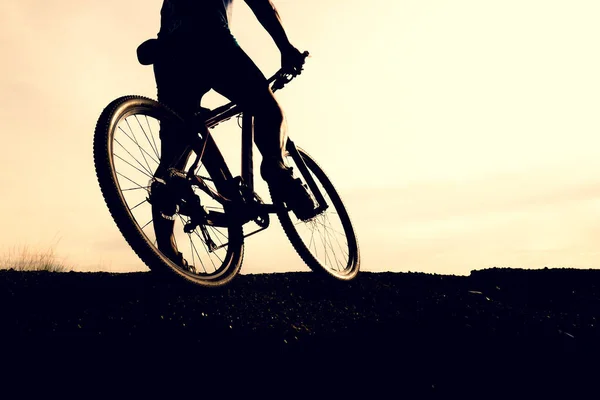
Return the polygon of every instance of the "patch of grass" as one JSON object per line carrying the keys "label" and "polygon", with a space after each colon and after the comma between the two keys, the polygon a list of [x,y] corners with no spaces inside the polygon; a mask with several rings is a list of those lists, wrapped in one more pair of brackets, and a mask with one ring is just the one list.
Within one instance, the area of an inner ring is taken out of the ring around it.
{"label": "patch of grass", "polygon": [[64,263],[56,257],[54,248],[51,247],[46,250],[40,251],[31,249],[27,246],[22,246],[22,247],[12,249],[0,259],[0,269],[13,269],[19,271],[37,271],[64,272],[70,270]]}

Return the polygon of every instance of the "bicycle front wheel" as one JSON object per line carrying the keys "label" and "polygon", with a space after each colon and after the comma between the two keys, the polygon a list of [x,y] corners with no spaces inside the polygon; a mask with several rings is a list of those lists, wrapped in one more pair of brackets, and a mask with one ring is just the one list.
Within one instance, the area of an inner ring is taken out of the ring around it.
{"label": "bicycle front wheel", "polygon": [[[165,144],[160,137],[161,126],[169,125],[170,136],[186,129],[183,120],[165,106],[153,100],[138,96],[126,96],[117,99],[108,105],[101,114],[97,123],[94,136],[94,163],[99,184],[107,206],[117,226],[130,246],[153,273],[167,273],[166,277],[178,276],[198,285],[211,287],[224,285],[236,276],[240,269],[243,257],[243,234],[241,225],[223,226],[198,225],[193,231],[184,229],[191,218],[182,213],[180,207],[170,219],[169,233],[182,259],[176,260],[160,251],[157,242],[155,213],[150,202],[151,188],[160,165],[164,170],[164,160],[161,164],[161,149],[166,152]],[[201,163],[196,172],[212,190],[222,193],[231,175],[220,153],[212,157],[210,163]],[[201,190],[195,190],[202,206],[209,210],[225,214],[232,212]],[[191,166],[190,147],[181,144],[182,138],[170,142],[172,156],[172,146],[179,146],[182,156],[178,157],[177,168],[182,169]]]}
{"label": "bicycle front wheel", "polygon": [[[358,242],[348,213],[338,193],[324,171],[308,153],[301,148],[297,148],[298,151],[325,200],[328,204],[328,208],[311,219],[306,221],[300,220],[287,208],[283,199],[278,198],[276,192],[271,191],[272,200],[277,207],[277,214],[284,231],[291,243],[305,263],[315,272],[322,273],[343,281],[354,279],[360,270],[360,256]],[[295,173],[301,173],[290,153],[286,151],[285,160],[286,165],[293,167]],[[307,180],[302,176],[304,183]]]}

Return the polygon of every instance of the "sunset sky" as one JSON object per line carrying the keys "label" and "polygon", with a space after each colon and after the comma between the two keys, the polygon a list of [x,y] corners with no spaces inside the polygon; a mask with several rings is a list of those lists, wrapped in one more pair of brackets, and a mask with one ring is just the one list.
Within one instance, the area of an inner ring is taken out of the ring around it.
{"label": "sunset sky", "polygon": [[[366,0],[274,0],[293,45],[312,54],[301,76],[277,95],[286,113],[290,136],[318,160],[336,185],[353,219],[361,248],[363,271],[416,271],[447,274],[468,274],[470,270],[496,266],[534,268],[553,267],[600,268],[600,50],[600,3],[596,0]],[[54,245],[58,256],[77,271],[147,271],[123,239],[104,204],[95,175],[92,156],[93,131],[100,112],[112,99],[130,93],[156,98],[152,69],[137,64],[135,47],[158,32],[161,0],[53,0],[1,0],[0,5],[0,134],[3,142],[0,148],[0,253],[22,246],[43,250]],[[308,270],[287,241],[276,219],[268,231],[247,239],[243,273]],[[243,1],[238,0],[233,9],[232,33],[267,76],[279,68],[279,52]],[[213,130],[233,170],[239,172],[239,130],[233,120]],[[215,93],[206,95],[203,106],[214,107],[227,101]]]}

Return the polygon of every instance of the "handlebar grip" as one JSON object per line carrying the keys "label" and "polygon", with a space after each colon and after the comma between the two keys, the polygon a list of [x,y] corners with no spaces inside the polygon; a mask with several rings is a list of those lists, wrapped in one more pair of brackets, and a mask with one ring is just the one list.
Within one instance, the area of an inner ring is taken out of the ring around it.
{"label": "handlebar grip", "polygon": [[[273,83],[271,88],[273,92],[277,90],[281,89],[288,83],[296,76],[301,72],[299,72],[296,74],[287,73],[281,67],[268,81],[269,84]],[[307,51],[305,51],[301,54],[304,56],[304,59],[308,58],[311,54]]]}

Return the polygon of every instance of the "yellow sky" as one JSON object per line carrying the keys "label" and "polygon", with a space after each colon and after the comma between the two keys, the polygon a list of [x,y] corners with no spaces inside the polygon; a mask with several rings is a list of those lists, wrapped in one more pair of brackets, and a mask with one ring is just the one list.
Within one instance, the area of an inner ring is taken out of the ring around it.
{"label": "yellow sky", "polygon": [[[600,237],[600,76],[600,56],[596,46],[600,33],[600,4],[596,1],[517,0],[493,1],[325,0],[275,1],[292,42],[312,53],[302,77],[278,94],[287,116],[291,136],[319,160],[340,190],[356,226],[363,257],[363,270],[417,271],[458,274],[493,265],[536,268],[545,266],[600,267],[596,243]],[[0,160],[1,210],[0,251],[23,245],[44,248],[58,241],[56,252],[78,270],[145,270],[118,232],[102,200],[93,169],[92,136],[98,113],[114,98],[126,94],[156,95],[151,68],[136,64],[135,46],[157,33],[161,0],[51,1],[3,0],[0,4],[0,45],[4,54],[0,66]],[[306,270],[275,221],[267,232],[248,239],[243,273]],[[241,0],[234,7],[232,30],[242,46],[268,76],[277,69],[279,57],[275,47]],[[239,168],[239,138],[232,123],[214,130],[233,169]],[[225,100],[211,93],[203,105],[216,106]],[[279,250],[274,254],[266,252],[273,242]]]}

